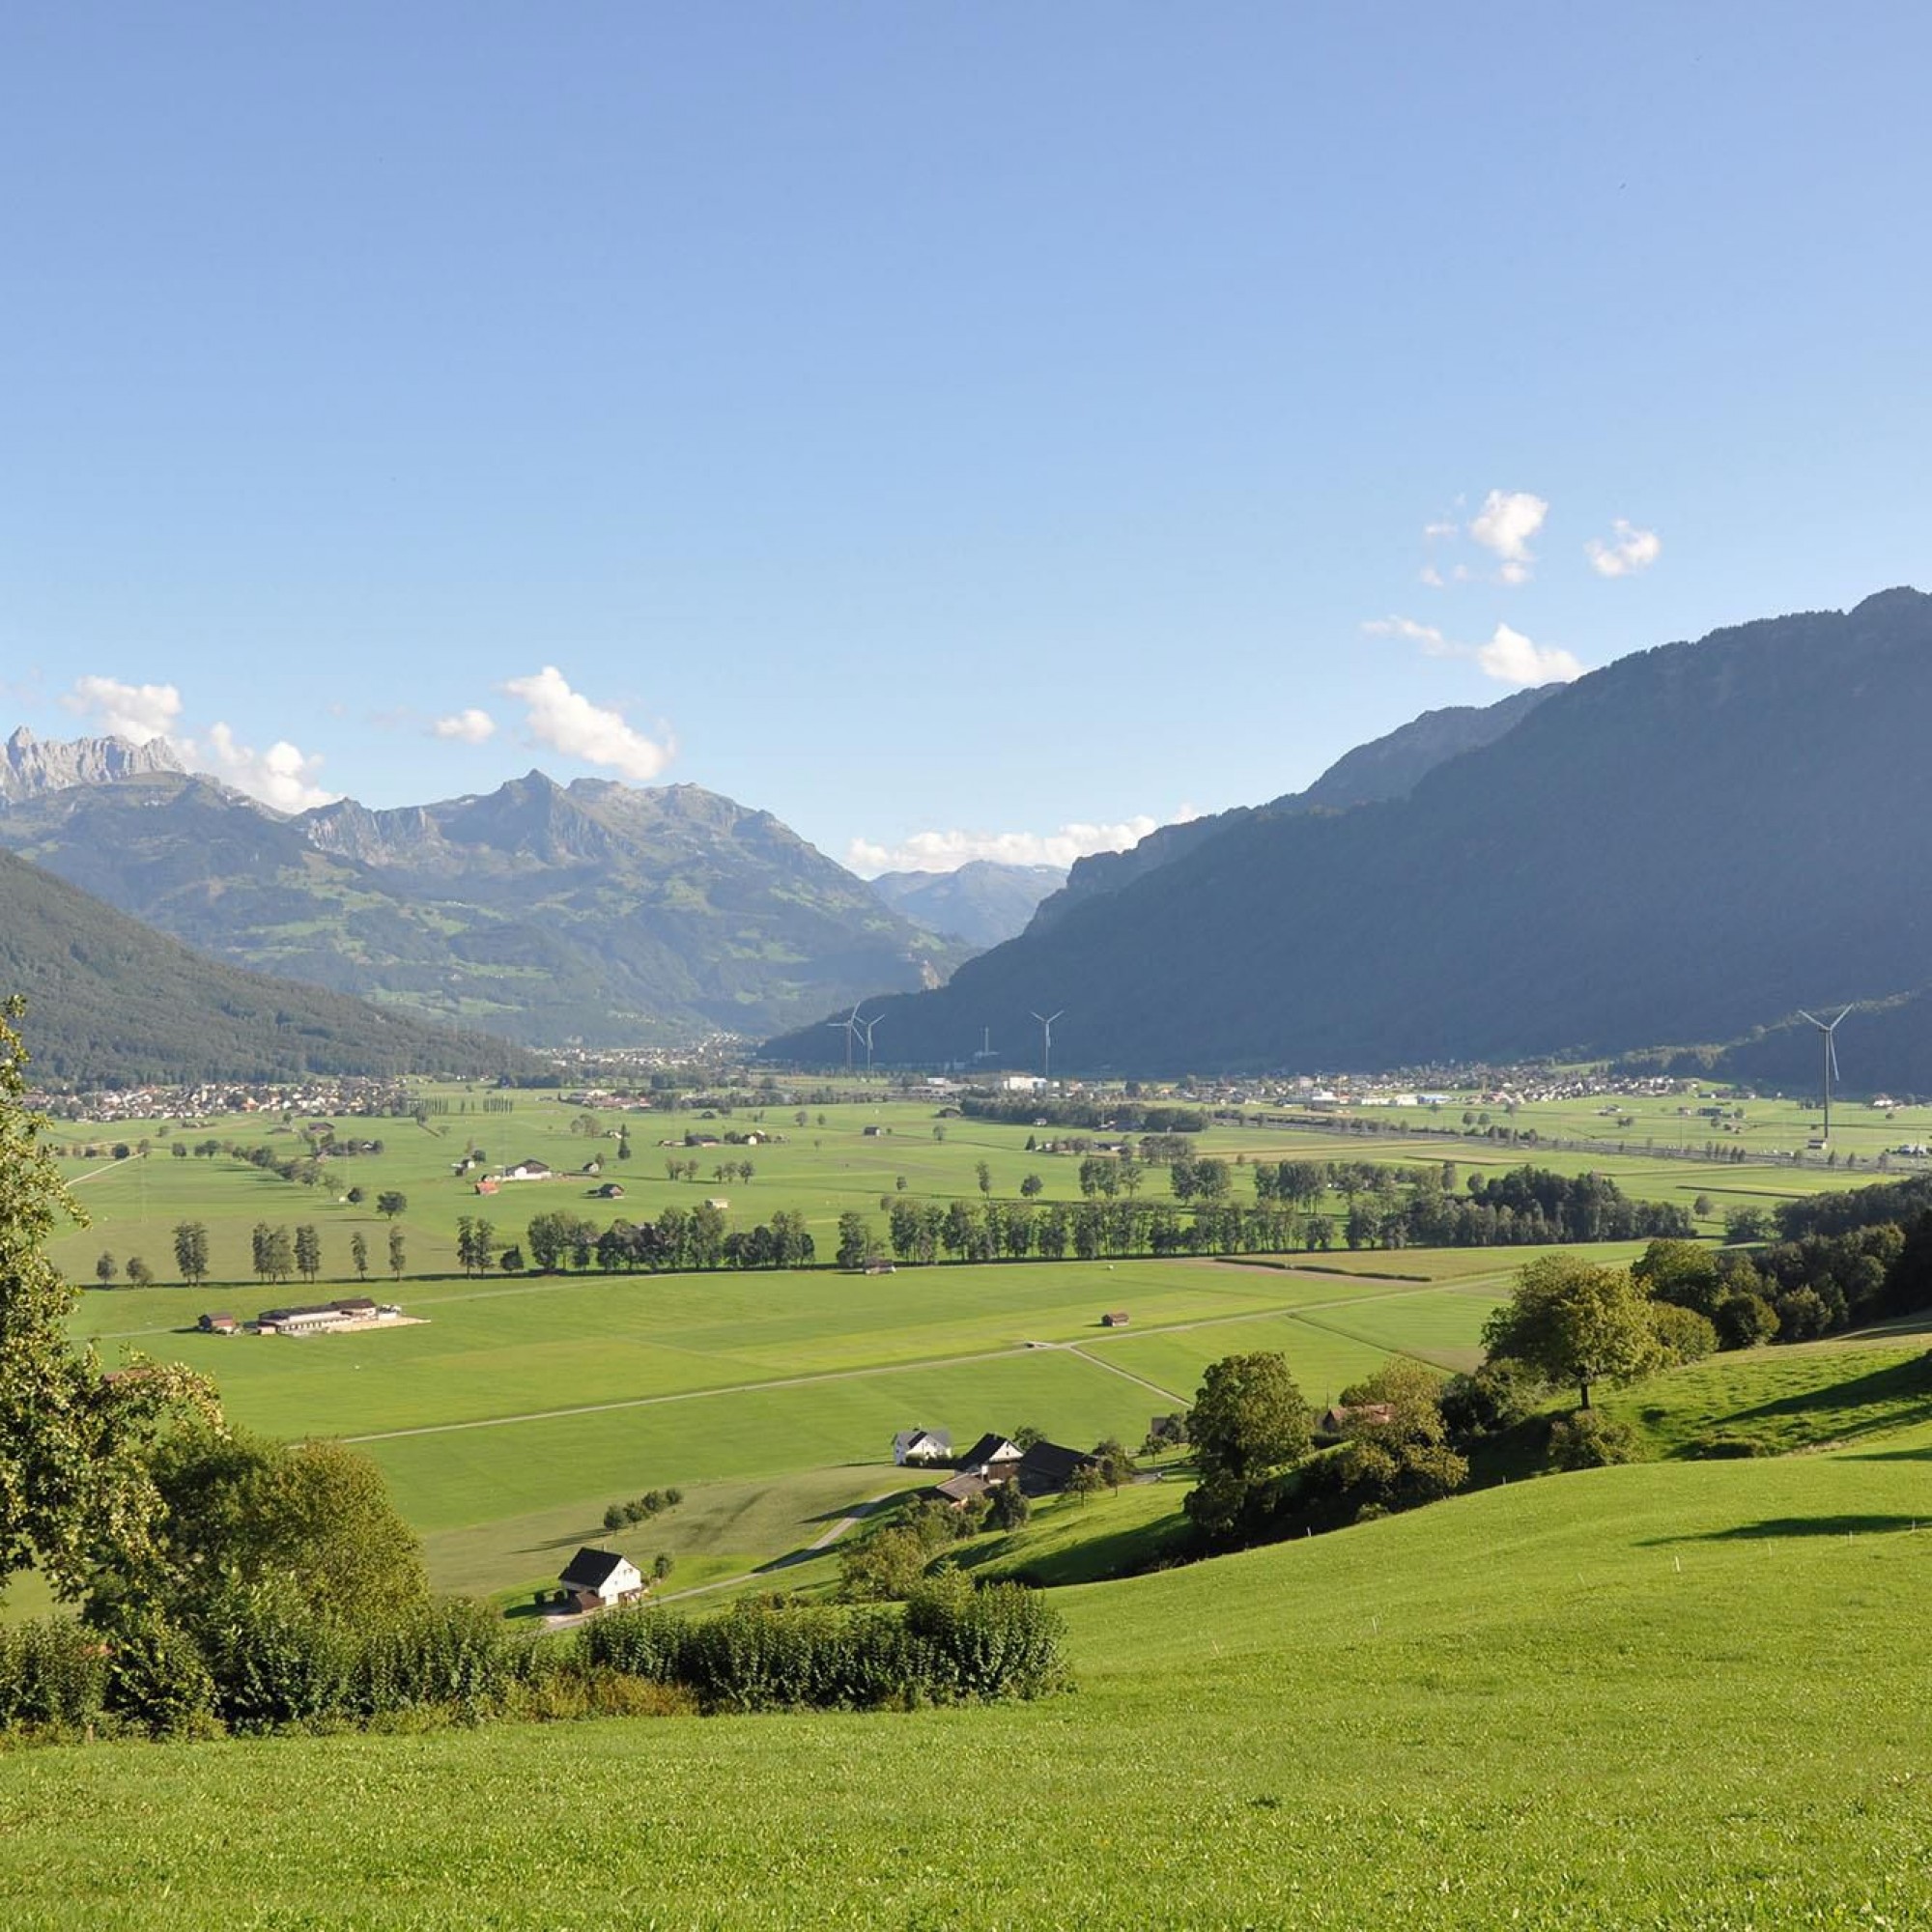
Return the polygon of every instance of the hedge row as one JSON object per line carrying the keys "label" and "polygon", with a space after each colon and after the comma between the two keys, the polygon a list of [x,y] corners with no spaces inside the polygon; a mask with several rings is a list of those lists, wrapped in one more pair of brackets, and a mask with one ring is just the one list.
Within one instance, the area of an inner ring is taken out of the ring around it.
{"label": "hedge row", "polygon": [[666,1609],[645,1607],[607,1613],[583,1628],[584,1662],[691,1693],[704,1710],[753,1711],[785,1708],[858,1708],[1044,1694],[1065,1683],[1062,1620],[1038,1593],[1009,1583],[979,1588],[955,1577],[935,1579],[918,1590],[900,1613],[896,1608],[773,1608],[751,1604],[705,1621],[690,1622]]}
{"label": "hedge row", "polygon": [[1007,1583],[977,1590],[957,1576],[928,1584],[909,1605],[852,1611],[746,1605],[699,1621],[653,1607],[605,1612],[564,1642],[512,1633],[485,1605],[443,1601],[367,1633],[315,1615],[292,1590],[267,1584],[230,1590],[193,1634],[149,1612],[121,1610],[108,1630],[58,1619],[0,1628],[0,1732],[51,1739],[123,1730],[180,1737],[438,1721],[702,1710],[742,1712],[806,1708],[899,1708],[923,1703],[1039,1695],[1066,1683],[1060,1617],[1037,1594]]}

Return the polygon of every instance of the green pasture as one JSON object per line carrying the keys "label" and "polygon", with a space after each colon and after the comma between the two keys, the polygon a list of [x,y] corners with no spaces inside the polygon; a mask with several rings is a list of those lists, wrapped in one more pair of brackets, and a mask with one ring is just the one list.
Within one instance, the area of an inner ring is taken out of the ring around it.
{"label": "green pasture", "polygon": [[[554,1548],[600,1530],[603,1508],[653,1487],[766,1484],[823,1479],[840,1501],[876,1493],[893,1435],[911,1426],[948,1428],[961,1446],[980,1432],[1031,1425],[1078,1447],[1114,1434],[1137,1445],[1152,1414],[1190,1403],[1207,1362],[1242,1349],[1281,1347],[1313,1400],[1325,1400],[1400,1348],[1438,1363],[1470,1354],[1491,1298],[1495,1258],[1407,1251],[1374,1268],[1360,1256],[1316,1272],[1199,1261],[949,1266],[859,1277],[829,1270],[437,1280],[405,1286],[406,1325],[310,1338],[200,1335],[190,1324],[211,1294],[178,1288],[84,1293],[75,1325],[113,1361],[128,1350],[184,1361],[213,1378],[235,1421],[284,1437],[336,1435],[360,1443],[384,1466],[406,1516],[427,1538],[434,1576],[448,1587],[520,1590],[543,1581]],[[809,1541],[787,1492],[772,1513],[719,1536],[700,1535],[696,1509],[647,1530],[680,1563],[717,1560],[696,1581],[790,1553]],[[1102,1327],[1103,1311],[1128,1311],[1128,1329]]]}
{"label": "green pasture", "polygon": [[[873,1715],[639,1720],[199,1746],[95,1746],[0,1758],[0,1886],[13,1926],[185,1927],[230,1923],[594,1927],[624,1916],[667,1927],[1139,1925],[1355,1928],[1914,1926],[1932,1917],[1932,1805],[1923,1752],[1921,1606],[1932,1578],[1925,1476],[1932,1430],[1848,1451],[1753,1463],[1662,1463],[1513,1485],[1336,1534],[1139,1577],[1060,1591],[1079,1690],[1037,1705]],[[992,1821],[960,1803],[967,1792],[1005,1794]]]}
{"label": "green pasture", "polygon": [[[1403,1140],[1420,1154],[1426,1149],[1469,1163],[1521,1156],[1484,1137],[1485,1127],[1463,1124],[1464,1111],[1491,1126],[1536,1131],[1540,1138],[1581,1139],[1624,1147],[1627,1158],[1643,1159],[1648,1149],[1741,1148],[1754,1160],[1803,1153],[1806,1164],[1786,1174],[1824,1176],[1828,1185],[1843,1182],[1845,1156],[1857,1155],[1853,1177],[1875,1168],[1881,1156],[1902,1145],[1932,1145],[1932,1107],[1875,1108],[1863,1101],[1834,1096],[1831,1146],[1840,1158],[1836,1170],[1824,1166],[1825,1152],[1808,1145],[1823,1129],[1818,1097],[1719,1100],[1712,1087],[1698,1092],[1656,1096],[1607,1095],[1559,1100],[1522,1100],[1513,1111],[1467,1093],[1437,1108],[1351,1107],[1336,1114],[1334,1121],[1357,1120],[1376,1130],[1369,1134],[1255,1126],[1216,1130],[1214,1151],[1228,1151],[1263,1141],[1329,1146],[1333,1151],[1310,1157],[1377,1159],[1372,1148]],[[1890,1154],[1893,1172],[1916,1172],[1927,1162]],[[1257,1105],[1246,1110],[1251,1117],[1285,1111],[1280,1105]],[[1707,1106],[1723,1109],[1718,1120],[1699,1114]]]}
{"label": "green pasture", "polygon": [[578,1547],[619,1545],[646,1569],[660,1551],[672,1556],[676,1568],[664,1587],[668,1593],[710,1592],[722,1583],[749,1576],[756,1588],[792,1587],[837,1576],[837,1554],[810,1557],[812,1546],[839,1532],[854,1511],[923,1485],[924,1478],[880,1463],[842,1464],[769,1477],[694,1483],[679,1507],[613,1533],[603,1528],[601,1507],[569,1503],[468,1527],[432,1532],[425,1540],[425,1557],[441,1589],[504,1599],[553,1581]]}

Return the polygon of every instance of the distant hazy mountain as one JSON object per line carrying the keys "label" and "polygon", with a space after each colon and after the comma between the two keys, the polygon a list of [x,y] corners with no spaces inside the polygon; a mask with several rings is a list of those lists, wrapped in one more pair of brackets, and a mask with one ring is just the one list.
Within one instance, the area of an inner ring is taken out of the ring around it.
{"label": "distant hazy mountain", "polygon": [[232,961],[532,1043],[623,1044],[727,1030],[757,1035],[882,987],[904,991],[938,982],[962,952],[891,912],[858,880],[771,816],[689,785],[646,790],[588,779],[561,787],[537,771],[485,795],[376,812],[347,801],[290,818],[270,812],[209,779],[151,769],[39,791],[0,810],[0,842],[162,930]]}
{"label": "distant hazy mountain", "polygon": [[99,784],[144,774],[183,770],[170,746],[160,738],[140,747],[117,735],[60,742],[40,741],[22,725],[0,746],[0,805],[78,784]]}
{"label": "distant hazy mountain", "polygon": [[925,930],[956,936],[978,950],[996,945],[1023,930],[1041,900],[1066,883],[1066,869],[1053,867],[1007,865],[986,861],[971,861],[951,872],[901,871],[881,874],[870,881],[873,891],[893,909]]}
{"label": "distant hazy mountain", "polygon": [[1424,713],[1396,730],[1347,753],[1302,792],[1288,794],[1256,808],[1243,807],[1157,829],[1127,850],[1076,860],[1063,891],[1041,902],[1032,923],[1042,931],[1079,902],[1120,889],[1158,867],[1193,852],[1213,838],[1259,815],[1283,815],[1321,810],[1344,810],[1353,806],[1406,797],[1427,773],[1455,756],[1489,744],[1503,735],[1557,687],[1548,686],[1515,693],[1488,706],[1446,707]]}
{"label": "distant hazy mountain", "polygon": [[30,1006],[24,1028],[35,1079],[78,1086],[229,1079],[287,1079],[308,1073],[373,1076],[536,1071],[537,1062],[505,1041],[448,1028],[316,988],[243,971],[198,953],[9,853],[0,852],[0,993],[25,993]]}
{"label": "distant hazy mountain", "polygon": [[[889,1002],[881,1036],[895,1062],[961,1060],[983,1037],[1025,1037],[1030,1010],[1066,1009],[1054,1037],[1056,1066],[1151,1071],[1256,1066],[1389,1066],[1441,1057],[1507,1059],[1560,1051],[1618,1052],[1660,1041],[1735,1040],[1770,1016],[1824,1001],[1881,1000],[1926,983],[1932,948],[1932,765],[1924,753],[1924,720],[1932,714],[1932,598],[1898,589],[1850,611],[1771,619],[1631,656],[1547,696],[1492,743],[1438,763],[1404,798],[1335,812],[1256,813],[1178,859],[968,963],[943,991]],[[771,1045],[781,1058],[825,1061],[830,1035],[810,1028]]]}

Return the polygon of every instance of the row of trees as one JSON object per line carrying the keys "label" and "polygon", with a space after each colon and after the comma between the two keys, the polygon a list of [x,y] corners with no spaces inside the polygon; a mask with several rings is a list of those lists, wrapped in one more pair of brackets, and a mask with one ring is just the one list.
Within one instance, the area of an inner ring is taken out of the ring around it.
{"label": "row of trees", "polygon": [[778,1209],[767,1223],[746,1230],[727,1230],[723,1211],[706,1202],[692,1209],[668,1207],[653,1221],[617,1220],[606,1229],[567,1209],[534,1216],[525,1233],[529,1264],[544,1271],[583,1270],[593,1265],[606,1272],[730,1267],[755,1268],[806,1266],[815,1259],[815,1243],[800,1211]]}
{"label": "row of trees", "polygon": [[[298,1272],[305,1282],[314,1283],[325,1267],[320,1231],[309,1223],[291,1228],[261,1222],[251,1232],[251,1267],[258,1280],[281,1284]],[[178,1275],[185,1282],[197,1287],[208,1277],[212,1264],[209,1227],[200,1221],[184,1221],[173,1229],[173,1250]],[[408,1263],[403,1231],[392,1224],[388,1232],[387,1260],[392,1278],[400,1279]],[[350,1261],[359,1279],[367,1279],[370,1259],[367,1239],[359,1230],[352,1232],[349,1244]],[[145,1286],[151,1274],[137,1281],[131,1260],[128,1276],[139,1286]],[[104,1286],[112,1278],[97,1267]]]}

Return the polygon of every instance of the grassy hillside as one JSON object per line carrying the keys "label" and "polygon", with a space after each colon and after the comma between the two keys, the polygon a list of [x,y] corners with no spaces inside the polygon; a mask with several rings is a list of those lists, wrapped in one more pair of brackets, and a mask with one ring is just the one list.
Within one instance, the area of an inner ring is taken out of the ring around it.
{"label": "grassy hillside", "polygon": [[0,1760],[0,1879],[13,1925],[199,1926],[213,1923],[601,1927],[613,1910],[656,1925],[1169,1925],[1694,1927],[1921,1924],[1932,1910],[1932,1812],[1923,1778],[1921,1604],[1932,1576],[1920,1433],[1872,1450],[1753,1463],[1656,1464],[1513,1486],[1352,1531],[1064,1596],[1081,1689],[1040,1706],[888,1716],[643,1720],[457,1734],[70,1750]]}

